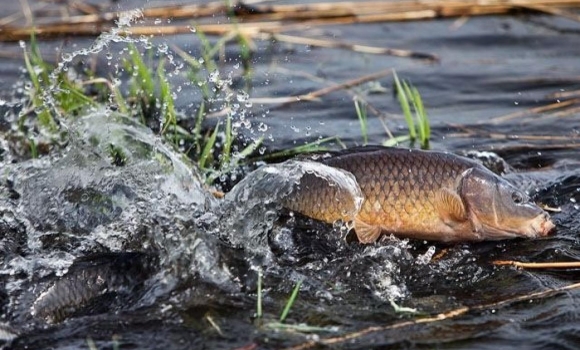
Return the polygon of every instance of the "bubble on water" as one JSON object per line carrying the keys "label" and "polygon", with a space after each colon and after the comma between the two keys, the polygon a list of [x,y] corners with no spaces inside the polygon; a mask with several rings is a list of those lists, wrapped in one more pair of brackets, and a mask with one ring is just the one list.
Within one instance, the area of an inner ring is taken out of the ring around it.
{"label": "bubble on water", "polygon": [[26,47],[26,42],[24,40],[20,40],[19,42],[19,46],[23,49],[27,48]]}
{"label": "bubble on water", "polygon": [[168,45],[166,43],[162,43],[158,45],[158,52],[161,54],[166,54],[168,51]]}
{"label": "bubble on water", "polygon": [[117,21],[117,26],[120,27],[128,27],[132,24],[130,23],[135,21],[139,18],[143,18],[143,12],[139,9],[135,9],[127,11],[123,11],[119,13],[119,17]]}
{"label": "bubble on water", "polygon": [[71,62],[73,58],[73,55],[69,53],[63,53],[61,56],[62,60],[65,62]]}
{"label": "bubble on water", "polygon": [[157,17],[154,21],[154,24],[157,25],[162,24],[162,20],[158,18]]}
{"label": "bubble on water", "polygon": [[208,81],[212,82],[213,83],[217,83],[219,80],[219,72],[217,69],[209,74]]}
{"label": "bubble on water", "polygon": [[419,255],[416,259],[416,263],[419,265],[425,265],[429,263],[434,255],[436,250],[435,246],[430,246],[427,251],[423,254]]}
{"label": "bubble on water", "polygon": [[258,126],[258,130],[261,132],[266,132],[268,129],[268,125],[262,122],[260,122]]}

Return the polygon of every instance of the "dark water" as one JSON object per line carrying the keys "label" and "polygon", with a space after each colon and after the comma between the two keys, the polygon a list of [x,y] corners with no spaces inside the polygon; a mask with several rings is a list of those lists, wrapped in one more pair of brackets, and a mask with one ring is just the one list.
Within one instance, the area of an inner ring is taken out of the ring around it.
{"label": "dark water", "polygon": [[[231,45],[225,55],[232,60],[219,69],[234,76],[232,86],[237,92],[245,88],[252,98],[299,95],[325,86],[304,76],[304,72],[337,83],[392,67],[421,90],[433,127],[432,147],[461,153],[470,150],[495,151],[522,175],[510,174],[540,202],[562,209],[552,215],[558,230],[553,236],[535,241],[520,240],[452,245],[386,239],[374,246],[362,246],[339,229],[282,211],[274,200],[300,172],[294,168],[283,171],[274,186],[263,188],[259,182],[248,181],[223,203],[212,198],[200,184],[198,172],[148,130],[123,117],[100,110],[69,125],[78,134],[67,147],[39,160],[23,161],[8,150],[8,121],[1,120],[0,254],[0,338],[15,338],[6,348],[87,348],[93,340],[98,348],[245,349],[279,349],[331,337],[337,343],[312,345],[316,348],[470,348],[575,349],[580,343],[579,289],[502,305],[493,303],[578,282],[578,270],[522,270],[491,265],[494,260],[551,261],[575,261],[580,259],[580,227],[579,112],[559,115],[552,111],[494,123],[495,117],[557,102],[550,94],[580,89],[580,25],[561,18],[523,16],[472,18],[457,28],[455,20],[320,27],[299,34],[433,53],[441,59],[437,63],[297,45],[257,43],[250,89],[240,75],[238,51]],[[337,136],[349,146],[363,143],[351,96],[341,90],[323,97],[321,101],[283,105],[255,103],[245,110],[253,126],[239,131],[251,138],[264,133],[268,149],[283,149],[325,136]],[[18,57],[0,62],[3,111],[19,110],[18,89],[23,86],[22,59]],[[363,87],[357,91],[379,110],[396,115],[400,111],[391,89],[392,77],[379,79],[387,93],[371,94]],[[304,281],[286,324],[316,327],[311,333],[272,329],[297,281]],[[178,74],[172,81],[183,88],[174,102],[186,114],[193,114],[201,95]],[[68,52],[90,45],[91,39],[43,42],[45,57],[55,57],[56,46]],[[108,160],[106,144],[121,145],[131,157],[126,167],[116,167]],[[473,310],[445,320],[397,326],[401,322],[464,308]],[[387,138],[379,119],[369,116],[369,142],[380,143]],[[198,43],[188,34],[154,41],[168,42],[196,53]],[[262,271],[264,319],[256,319],[258,271]],[[385,121],[395,134],[405,134],[403,118],[394,117]],[[421,311],[421,316],[395,312],[389,301]],[[20,54],[19,44],[2,44],[2,52]],[[126,43],[110,44],[115,54]],[[112,4],[130,9],[133,3]],[[257,130],[260,123],[267,125],[267,131]]]}

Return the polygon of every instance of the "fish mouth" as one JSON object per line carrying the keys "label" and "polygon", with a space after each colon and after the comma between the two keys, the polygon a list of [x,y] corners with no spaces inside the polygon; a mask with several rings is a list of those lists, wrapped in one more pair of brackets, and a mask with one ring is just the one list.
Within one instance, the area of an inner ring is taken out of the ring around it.
{"label": "fish mouth", "polygon": [[537,237],[543,237],[547,236],[552,232],[555,227],[555,225],[552,221],[547,213],[542,213],[544,214],[539,215],[531,222],[531,228],[532,234],[528,236],[534,238]]}
{"label": "fish mouth", "polygon": [[494,240],[500,240],[521,237],[529,238],[533,239],[548,236],[556,226],[551,220],[547,213],[543,213],[528,221],[527,220],[528,225],[522,225],[518,228],[497,227],[490,225],[483,224],[482,227],[481,235],[483,239]]}

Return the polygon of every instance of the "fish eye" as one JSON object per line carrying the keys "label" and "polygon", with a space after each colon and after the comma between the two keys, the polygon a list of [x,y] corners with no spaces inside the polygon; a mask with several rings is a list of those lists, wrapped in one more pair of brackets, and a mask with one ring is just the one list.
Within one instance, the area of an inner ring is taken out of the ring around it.
{"label": "fish eye", "polygon": [[515,191],[511,194],[513,202],[516,204],[520,204],[524,203],[524,198],[522,194],[519,192]]}

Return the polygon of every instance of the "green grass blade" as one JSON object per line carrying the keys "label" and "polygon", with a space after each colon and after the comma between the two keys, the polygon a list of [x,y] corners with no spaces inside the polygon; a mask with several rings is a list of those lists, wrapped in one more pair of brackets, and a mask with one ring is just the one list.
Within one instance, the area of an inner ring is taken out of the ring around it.
{"label": "green grass blade", "polygon": [[290,297],[287,302],[281,314],[280,318],[280,322],[283,323],[287,317],[290,311],[290,310],[294,303],[296,299],[302,283],[302,280],[299,280],[295,286],[292,292]]}
{"label": "green grass blade", "polygon": [[115,101],[116,101],[119,112],[128,116],[129,110],[127,103],[118,86],[113,82],[114,80],[112,76],[110,76],[111,86],[111,92]]}
{"label": "green grass blade", "polygon": [[340,144],[344,146],[338,137],[329,137],[318,140],[302,145],[280,151],[270,153],[266,155],[253,158],[254,161],[261,160],[277,159],[278,158],[288,157],[300,154],[317,152],[324,151],[328,150],[328,147],[321,145],[331,141],[335,141]]}
{"label": "green grass blade", "polygon": [[263,143],[264,138],[263,136],[258,139],[253,141],[250,145],[246,146],[240,153],[239,151],[238,158],[241,159],[245,159],[248,157]]}
{"label": "green grass blade", "polygon": [[199,154],[201,149],[200,142],[201,138],[202,140],[201,130],[202,132],[202,125],[205,118],[205,103],[202,99],[196,118],[196,120],[193,133],[194,138],[194,142],[196,150],[196,154]]}
{"label": "green grass blade", "polygon": [[213,47],[205,35],[201,30],[197,29],[196,34],[200,41],[202,45],[202,57],[207,71],[210,72],[217,70],[217,65],[212,57],[219,51],[218,45]]}
{"label": "green grass blade", "polygon": [[413,120],[416,121],[417,133],[417,137],[421,143],[425,134],[424,125],[422,121],[422,117],[419,113],[416,98],[411,85],[405,81],[403,81],[402,86],[405,92],[407,99],[410,103],[413,113]]}
{"label": "green grass blade", "polygon": [[95,343],[93,339],[91,337],[87,337],[86,340],[87,346],[89,349],[90,350],[98,350],[98,348]]}
{"label": "green grass blade", "polygon": [[390,138],[383,142],[382,145],[386,147],[393,147],[398,145],[406,141],[408,141],[410,140],[410,136],[408,135],[403,135],[391,138]]}
{"label": "green grass blade", "polygon": [[[169,127],[173,127],[174,133],[176,128],[177,122],[177,118],[170,84],[165,76],[164,69],[164,61],[162,60],[159,64],[157,72],[157,77],[159,81],[160,89],[160,98],[162,107],[161,110],[164,122],[161,133],[163,135],[166,133]],[[177,142],[177,135],[175,135],[174,141]]]}
{"label": "green grass blade", "polygon": [[421,127],[422,134],[420,135],[421,147],[424,148],[428,148],[428,144],[430,139],[431,132],[430,127],[430,123],[426,112],[424,106],[421,96],[417,88],[412,87],[412,91],[414,104],[416,109],[416,114],[419,120],[419,123]]}
{"label": "green grass blade", "polygon": [[140,52],[134,44],[130,44],[129,49],[132,67],[130,68],[132,72],[136,72],[138,80],[135,84],[142,89],[141,93],[145,94],[148,98],[152,98],[154,95],[154,90],[155,88],[153,78],[151,74],[149,69],[145,63]]}
{"label": "green grass blade", "polygon": [[420,138],[423,133],[421,119],[417,112],[417,107],[413,92],[412,91],[411,86],[408,82],[403,80],[401,83],[406,98],[409,103],[409,107],[412,112],[411,117],[414,123],[415,130],[417,133],[415,139]]}
{"label": "green grass blade", "polygon": [[409,100],[401,83],[398,78],[396,73],[393,69],[393,74],[397,92],[397,97],[402,110],[409,129],[409,134],[411,141],[415,140],[417,136],[416,130],[413,118],[411,112],[410,104]]}
{"label": "green grass blade", "polygon": [[29,138],[30,150],[31,154],[31,158],[33,158],[35,159],[39,157],[37,146],[35,141],[33,138]]}
{"label": "green grass blade", "polygon": [[225,140],[222,152],[220,163],[220,169],[224,169],[228,168],[228,165],[230,161],[231,156],[231,152],[233,140],[232,117],[229,112],[226,117],[225,134]]}
{"label": "green grass blade", "polygon": [[40,91],[40,85],[38,77],[36,71],[32,65],[29,53],[28,53],[25,48],[24,52],[24,56],[25,66],[29,76],[34,88],[36,91]]}
{"label": "green grass blade", "polygon": [[258,271],[257,291],[257,295],[256,318],[261,319],[263,315],[262,304],[262,281],[263,275],[261,270]]}
{"label": "green grass blade", "polygon": [[366,105],[361,106],[361,103],[357,100],[355,100],[355,107],[357,115],[359,120],[361,131],[361,132],[363,139],[363,145],[367,145],[368,143],[368,127],[367,120]]}
{"label": "green grass blade", "polygon": [[198,164],[201,169],[206,169],[206,164],[211,152],[214,147],[219,129],[219,124],[217,124],[213,132],[206,142],[202,152],[200,156]]}

